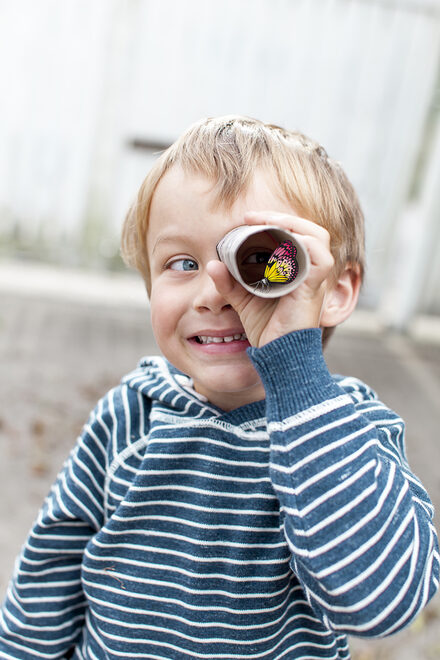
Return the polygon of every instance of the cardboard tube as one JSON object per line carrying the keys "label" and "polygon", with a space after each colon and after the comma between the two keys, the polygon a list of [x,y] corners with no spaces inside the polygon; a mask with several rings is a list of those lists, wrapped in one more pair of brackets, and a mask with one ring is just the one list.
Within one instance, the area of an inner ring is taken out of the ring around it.
{"label": "cardboard tube", "polygon": [[[282,296],[296,289],[306,279],[310,266],[310,260],[307,250],[300,240],[289,231],[274,225],[243,225],[234,229],[224,236],[217,245],[217,253],[220,260],[225,264],[232,275],[247,291],[264,298],[274,298]],[[261,284],[265,268],[264,258],[268,259],[270,255],[284,241],[290,241],[296,248],[295,258],[298,265],[298,273],[291,282],[266,282]],[[261,264],[254,263],[260,254],[264,260]]]}

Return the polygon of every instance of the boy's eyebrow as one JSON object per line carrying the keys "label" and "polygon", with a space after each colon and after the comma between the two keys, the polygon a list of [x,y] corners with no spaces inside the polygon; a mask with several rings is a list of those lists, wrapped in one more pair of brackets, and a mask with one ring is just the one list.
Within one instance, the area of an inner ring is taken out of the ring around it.
{"label": "boy's eyebrow", "polygon": [[169,242],[173,243],[178,242],[182,242],[186,239],[184,238],[186,237],[178,235],[174,233],[170,234],[163,234],[158,237],[152,249],[153,254],[160,244]]}

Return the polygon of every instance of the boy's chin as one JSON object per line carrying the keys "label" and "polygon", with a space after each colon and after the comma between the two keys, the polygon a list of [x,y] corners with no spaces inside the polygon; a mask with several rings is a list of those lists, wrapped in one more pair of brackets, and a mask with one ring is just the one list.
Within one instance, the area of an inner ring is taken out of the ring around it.
{"label": "boy's chin", "polygon": [[232,381],[227,379],[219,381],[212,382],[208,379],[201,382],[194,381],[194,387],[195,391],[208,399],[208,401],[221,408],[227,410],[235,408],[264,399],[265,395],[264,388],[259,378],[250,380],[250,378]]}

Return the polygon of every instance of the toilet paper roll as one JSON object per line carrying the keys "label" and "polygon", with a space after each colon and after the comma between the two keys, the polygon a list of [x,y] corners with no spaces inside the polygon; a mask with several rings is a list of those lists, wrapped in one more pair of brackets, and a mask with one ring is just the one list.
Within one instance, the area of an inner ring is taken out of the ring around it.
{"label": "toilet paper roll", "polygon": [[[255,295],[265,298],[274,298],[282,296],[297,288],[307,276],[310,266],[310,260],[307,250],[298,237],[287,230],[275,225],[242,225],[227,233],[217,245],[217,253],[220,260],[225,264],[232,275],[244,288]],[[272,282],[265,280],[264,276],[267,262],[271,254],[285,241],[290,241],[296,249],[295,259],[297,263],[297,271],[293,280],[289,282]]]}

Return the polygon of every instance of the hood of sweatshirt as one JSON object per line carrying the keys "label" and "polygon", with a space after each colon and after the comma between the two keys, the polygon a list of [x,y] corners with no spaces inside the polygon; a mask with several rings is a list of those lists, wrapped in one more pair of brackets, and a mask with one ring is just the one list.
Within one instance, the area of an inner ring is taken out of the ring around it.
{"label": "hood of sweatshirt", "polygon": [[[141,359],[136,369],[123,378],[122,382],[132,389],[141,393],[153,401],[157,401],[168,406],[177,412],[181,411],[187,414],[198,412],[198,416],[205,411],[209,411],[210,415],[222,413],[216,407],[209,403],[206,397],[197,393],[194,389],[192,379],[181,372],[163,357],[157,356],[148,356]],[[194,407],[195,411],[189,411],[188,407]]]}
{"label": "hood of sweatshirt", "polygon": [[131,389],[140,393],[155,403],[175,414],[191,418],[205,418],[220,417],[235,424],[241,424],[253,419],[265,417],[265,400],[251,403],[228,412],[220,409],[194,390],[192,379],[181,372],[163,357],[159,356],[148,356],[141,359],[137,368],[122,379],[122,383],[126,385]]}

